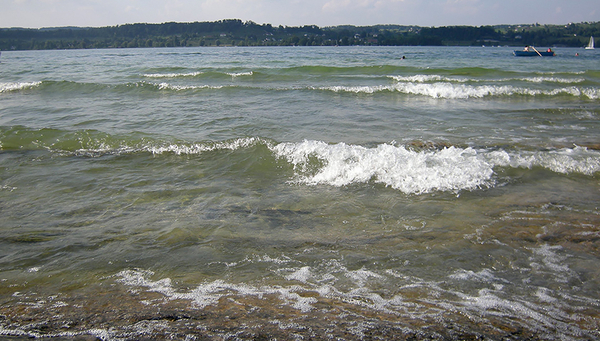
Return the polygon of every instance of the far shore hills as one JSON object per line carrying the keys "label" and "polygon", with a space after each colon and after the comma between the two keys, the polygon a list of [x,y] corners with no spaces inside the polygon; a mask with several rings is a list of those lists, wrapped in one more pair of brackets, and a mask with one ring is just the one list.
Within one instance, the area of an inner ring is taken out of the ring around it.
{"label": "far shore hills", "polygon": [[198,22],[186,23],[170,22],[158,24],[137,23],[103,27],[58,27],[34,29],[28,28],[0,28],[0,50],[82,49],[89,48],[111,48],[213,46],[349,46],[353,45],[376,46],[521,46],[529,45],[553,47],[584,47],[591,36],[600,37],[600,22],[569,23],[562,25],[523,24],[517,25],[423,27],[417,26],[391,25],[356,26],[348,25],[325,27],[310,25],[292,27],[288,26],[275,26],[236,19],[227,19],[213,22]]}

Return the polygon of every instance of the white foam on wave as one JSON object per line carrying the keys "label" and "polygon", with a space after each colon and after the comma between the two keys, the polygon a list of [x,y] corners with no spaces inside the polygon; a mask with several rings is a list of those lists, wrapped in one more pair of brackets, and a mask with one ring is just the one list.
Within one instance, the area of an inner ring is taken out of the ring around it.
{"label": "white foam on wave", "polygon": [[143,74],[143,77],[152,78],[168,78],[189,77],[194,77],[202,74],[205,72],[190,72],[188,73],[168,73],[162,74],[158,73],[152,74]]}
{"label": "white foam on wave", "polygon": [[160,90],[172,90],[176,91],[191,90],[212,89],[220,89],[224,87],[222,86],[200,85],[176,85],[163,82],[164,83],[156,84],[154,85]]}
{"label": "white foam on wave", "polygon": [[[204,74],[206,72],[197,71],[199,72],[177,73],[160,73],[144,74],[141,76],[148,78],[175,78],[194,77],[199,76]],[[251,76],[254,74],[253,71],[248,71],[246,72],[226,72],[226,74],[234,78],[237,77],[247,76]]]}
{"label": "white foam on wave", "polygon": [[137,143],[130,145],[115,146],[105,142],[100,143],[94,148],[83,148],[79,149],[74,152],[69,152],[58,150],[54,151],[66,155],[80,155],[94,157],[101,156],[107,154],[114,154],[119,155],[143,152],[148,152],[157,155],[171,153],[178,155],[197,155],[211,151],[228,150],[234,151],[239,149],[248,148],[259,144],[268,142],[260,138],[252,137],[247,138],[241,138],[232,140],[217,142],[194,143],[190,144],[184,143],[170,143],[166,144],[156,143],[152,143],[140,145]]}
{"label": "white foam on wave", "polygon": [[326,91],[341,92],[364,93],[371,94],[383,91],[393,91],[393,86],[387,86],[381,85],[379,86],[333,86],[321,87],[317,88],[311,87],[311,89],[326,90]]}
{"label": "white foam on wave", "polygon": [[403,93],[421,95],[434,98],[455,99],[482,98],[492,96],[510,96],[514,95],[531,96],[551,96],[568,95],[576,97],[586,97],[590,99],[598,99],[598,89],[588,88],[583,89],[573,86],[547,90],[526,88],[509,85],[477,85],[477,86],[462,84],[447,83],[417,84],[412,83],[398,84],[394,88],[394,90]]}
{"label": "white foam on wave", "polygon": [[14,91],[29,89],[39,86],[42,82],[40,81],[36,81],[38,82],[24,82],[4,83],[0,83],[0,93]]}
{"label": "white foam on wave", "polygon": [[343,143],[329,144],[322,141],[306,140],[302,142],[274,144],[270,141],[256,136],[216,142],[186,143],[153,143],[140,145],[116,146],[103,143],[92,149],[78,149],[75,154],[95,157],[107,154],[123,154],[147,152],[157,155],[169,153],[180,155],[196,155],[216,151],[235,151],[261,146],[268,148],[276,159],[284,159],[293,167],[294,174],[289,183],[311,185],[328,185],[338,187],[371,182],[381,184],[408,194],[418,194],[440,191],[458,192],[495,186],[494,171],[495,167],[529,168],[541,167],[557,173],[568,174],[574,173],[592,176],[600,171],[600,151],[579,147],[537,151],[513,151],[452,147],[429,150],[415,150],[393,143],[385,143],[371,148]]}
{"label": "white foam on wave", "polygon": [[442,83],[423,84],[405,83],[401,83],[394,86],[394,90],[402,93],[411,94],[422,95],[434,98],[456,99],[481,98],[488,96],[494,96],[518,94],[520,90],[512,86],[482,85],[476,86],[461,84],[454,84],[447,82],[440,82]]}
{"label": "white foam on wave", "polygon": [[342,143],[330,144],[320,141],[304,141],[300,143],[283,143],[270,147],[278,158],[284,158],[294,166],[295,174],[294,183],[313,185],[325,184],[337,187],[370,182],[380,183],[408,194],[418,194],[436,191],[448,191],[455,192],[489,187],[495,184],[493,177],[495,167],[531,168],[542,167],[561,174],[577,173],[591,176],[600,171],[600,152],[581,147],[544,151],[527,151],[509,152],[502,150],[477,150],[473,148],[450,147],[439,150],[428,150],[416,151],[392,144],[383,144],[372,148]]}
{"label": "white foam on wave", "polygon": [[[554,83],[566,83],[564,84],[581,83],[585,81],[585,79],[583,78],[567,78],[555,77],[540,76],[536,77],[529,77],[519,78],[519,80],[536,83],[547,83],[545,82]],[[509,81],[513,79],[508,79]]]}
{"label": "white foam on wave", "polygon": [[439,75],[428,75],[418,74],[420,75],[404,76],[387,76],[399,82],[413,82],[420,83],[436,81],[448,81],[465,82],[469,80],[465,79],[460,79],[447,77]]}
{"label": "white foam on wave", "polygon": [[581,90],[583,95],[589,98],[590,99],[596,100],[600,99],[600,89],[596,88],[586,88]]}
{"label": "white foam on wave", "polygon": [[[298,173],[295,182],[312,185],[325,184],[341,186],[372,181],[386,185],[406,193],[424,193],[437,190],[444,191],[456,191],[491,186],[492,166],[472,148],[463,149],[454,147],[429,151],[411,151],[402,146],[382,144],[374,148],[369,148],[342,143],[330,145],[320,141],[305,141],[301,143],[282,143],[274,146],[273,150],[278,157],[287,159]],[[316,158],[324,164],[315,171],[311,161]]]}
{"label": "white foam on wave", "polygon": [[542,167],[558,173],[568,174],[571,173],[578,173],[588,175],[592,175],[600,171],[600,151],[590,150],[585,147],[576,146],[575,148],[565,148],[557,150],[541,151],[522,151],[518,153],[510,153],[502,150],[490,152],[486,154],[487,161],[496,166],[508,166],[516,168],[523,168]]}
{"label": "white foam on wave", "polygon": [[158,146],[148,146],[146,150],[154,154],[173,153],[180,155],[185,155],[202,154],[202,153],[220,150],[236,150],[250,147],[266,141],[255,137],[250,137],[248,138],[241,138],[233,140],[213,143],[182,144],[173,144]]}
{"label": "white foam on wave", "polygon": [[387,76],[390,78],[398,82],[418,83],[437,82],[463,83],[470,82],[475,83],[484,81],[489,82],[489,81],[502,82],[511,82],[516,80],[520,81],[536,83],[565,83],[563,84],[581,83],[585,81],[585,78],[580,77],[574,78],[568,78],[552,76],[537,76],[513,78],[490,79],[466,78],[450,77],[439,75],[431,75],[417,74],[419,75],[403,76]]}
{"label": "white foam on wave", "polygon": [[346,92],[371,94],[385,91],[394,92],[398,92],[406,94],[420,95],[434,98],[447,99],[455,99],[482,98],[487,96],[502,95],[509,95],[519,93],[518,89],[511,86],[496,86],[490,85],[476,86],[461,84],[454,84],[447,82],[442,82],[438,83],[402,83],[390,85],[370,86],[333,86],[319,88],[322,90],[327,90],[335,92]]}
{"label": "white foam on wave", "polygon": [[576,97],[586,97],[590,99],[599,99],[599,90],[594,88],[581,88],[573,86],[548,90],[534,89],[509,85],[479,85],[457,84],[450,82],[441,82],[429,83],[409,82],[389,85],[363,86],[327,86],[316,89],[337,92],[342,92],[372,94],[386,91],[406,94],[426,96],[438,99],[458,99],[481,98],[493,96],[511,96],[515,95],[528,96],[547,96],[570,95]]}
{"label": "white foam on wave", "polygon": [[251,71],[247,72],[241,72],[233,73],[235,72],[227,73],[227,74],[234,78],[244,76],[252,76],[253,74],[253,72]]}

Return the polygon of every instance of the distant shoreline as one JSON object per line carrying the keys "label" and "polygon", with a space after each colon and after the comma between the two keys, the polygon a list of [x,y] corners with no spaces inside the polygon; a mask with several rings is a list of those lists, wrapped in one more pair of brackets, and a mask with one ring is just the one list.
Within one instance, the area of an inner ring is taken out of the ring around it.
{"label": "distant shoreline", "polygon": [[33,29],[21,28],[0,28],[0,50],[30,50],[108,48],[223,46],[424,46],[522,46],[526,45],[564,47],[583,47],[591,35],[600,36],[600,22],[571,23],[564,25],[549,25],[531,24],[519,25],[426,27],[397,25],[353,26],[347,25],[321,28],[315,25],[309,25],[293,27],[287,26],[275,26],[234,19],[210,22],[146,24],[141,23],[102,27],[64,27]]}

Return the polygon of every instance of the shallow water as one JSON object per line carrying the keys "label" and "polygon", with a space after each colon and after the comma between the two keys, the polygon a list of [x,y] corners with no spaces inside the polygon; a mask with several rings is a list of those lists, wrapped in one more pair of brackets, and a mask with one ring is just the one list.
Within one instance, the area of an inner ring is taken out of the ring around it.
{"label": "shallow water", "polygon": [[111,340],[130,339],[382,338],[451,339],[595,339],[599,331],[600,151],[599,53],[577,49],[559,49],[555,58],[515,58],[509,48],[432,48],[424,47],[274,48],[190,48],[4,52],[0,61],[0,300],[0,335],[15,337],[52,337]]}

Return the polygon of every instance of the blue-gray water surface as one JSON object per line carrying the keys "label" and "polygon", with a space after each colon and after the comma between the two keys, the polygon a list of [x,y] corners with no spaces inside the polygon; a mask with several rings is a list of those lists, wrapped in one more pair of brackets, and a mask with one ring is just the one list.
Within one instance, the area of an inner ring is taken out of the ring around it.
{"label": "blue-gray water surface", "polygon": [[37,51],[3,51],[0,60],[0,333],[1,337],[121,340],[154,339],[377,339],[595,339],[600,338],[600,54],[594,50],[556,48],[557,57],[513,57],[511,47],[311,47],[228,48],[222,47]]}

